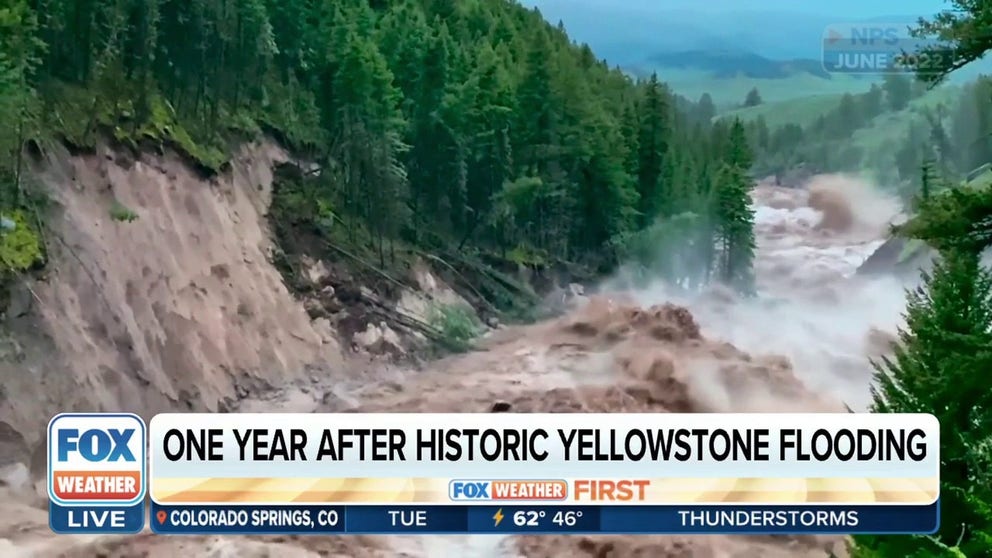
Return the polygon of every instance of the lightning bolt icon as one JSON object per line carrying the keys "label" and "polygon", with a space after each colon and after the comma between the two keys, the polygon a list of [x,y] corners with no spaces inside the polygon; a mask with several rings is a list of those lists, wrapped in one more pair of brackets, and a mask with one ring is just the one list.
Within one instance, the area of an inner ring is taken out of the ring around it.
{"label": "lightning bolt icon", "polygon": [[501,522],[504,518],[503,514],[502,513],[502,508],[499,508],[492,518],[496,521],[495,522],[494,526],[498,527]]}

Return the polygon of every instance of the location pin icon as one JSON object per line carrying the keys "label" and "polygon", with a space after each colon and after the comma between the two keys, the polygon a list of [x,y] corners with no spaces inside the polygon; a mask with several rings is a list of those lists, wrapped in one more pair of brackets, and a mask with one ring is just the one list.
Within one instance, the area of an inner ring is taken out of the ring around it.
{"label": "location pin icon", "polygon": [[159,510],[156,514],[156,518],[160,524],[164,523],[167,517],[167,513],[163,510]]}

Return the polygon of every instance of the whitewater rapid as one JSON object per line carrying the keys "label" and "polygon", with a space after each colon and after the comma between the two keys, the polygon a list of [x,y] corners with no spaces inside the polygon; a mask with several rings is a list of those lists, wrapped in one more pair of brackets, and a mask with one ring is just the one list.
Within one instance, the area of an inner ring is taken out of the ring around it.
{"label": "whitewater rapid", "polygon": [[782,355],[791,361],[799,378],[813,391],[831,395],[856,410],[865,410],[870,403],[871,360],[886,352],[902,320],[906,285],[894,277],[879,276],[868,278],[856,275],[857,268],[885,241],[891,223],[900,219],[900,204],[870,184],[856,178],[834,175],[815,176],[805,188],[784,188],[760,182],[753,192],[756,242],[755,269],[758,297],[749,301],[710,293],[694,297],[678,296],[661,284],[637,293],[637,300],[644,306],[676,297],[691,309],[708,337],[722,339],[750,353]]}
{"label": "whitewater rapid", "polygon": [[[751,411],[839,410],[830,403],[836,400],[858,411],[870,405],[871,360],[886,352],[901,321],[906,286],[893,278],[856,276],[857,268],[884,242],[891,222],[899,218],[899,205],[866,182],[842,176],[815,176],[807,188],[789,189],[761,183],[754,191],[757,298],[743,299],[715,288],[691,297],[660,284],[630,292],[620,280],[603,284],[600,297],[561,320],[562,330],[589,331],[603,339],[627,336],[639,326],[658,334],[650,320],[666,313],[657,307],[673,301],[691,310],[705,341],[681,340],[673,345],[651,339],[623,350],[613,346],[610,358],[599,359],[598,344],[580,335],[578,339],[530,335],[523,348],[543,344],[569,346],[584,358],[571,367],[560,353],[536,351],[532,369],[521,383],[536,388],[542,384],[577,390],[589,385],[620,386],[631,378],[647,378],[653,385],[646,397],[670,410]],[[736,537],[677,538],[667,537],[638,538],[627,546],[605,536],[589,547],[619,557],[652,556],[844,556],[835,540],[798,548],[783,540],[760,543]],[[570,556],[571,542],[534,536],[529,543],[514,543],[507,537],[470,537],[430,537],[407,541],[428,555],[447,553],[484,558],[517,558],[521,549],[534,549],[523,556]],[[604,403],[600,406],[620,412],[616,403]],[[613,311],[610,300],[634,302],[620,302]],[[803,389],[791,384],[798,379]],[[549,410],[545,401],[538,409]]]}

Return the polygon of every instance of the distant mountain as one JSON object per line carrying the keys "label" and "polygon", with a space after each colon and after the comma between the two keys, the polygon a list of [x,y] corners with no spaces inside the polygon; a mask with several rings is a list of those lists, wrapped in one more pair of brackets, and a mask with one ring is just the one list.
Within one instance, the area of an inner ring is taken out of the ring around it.
{"label": "distant mountain", "polygon": [[820,60],[810,59],[775,60],[747,51],[713,50],[692,50],[679,52],[664,52],[650,56],[647,61],[649,65],[667,68],[696,69],[710,72],[714,78],[731,78],[740,76],[758,79],[784,79],[800,73],[806,73],[826,79],[831,79],[831,74],[825,71]]}
{"label": "distant mountain", "polygon": [[562,22],[572,38],[589,44],[599,56],[621,66],[641,65],[656,55],[689,51],[744,51],[775,60],[820,59],[824,32],[830,25],[863,22],[886,22],[911,24],[918,19],[918,15],[899,15],[864,17],[853,17],[845,15],[823,15],[784,10],[740,10],[712,11],[669,8],[667,2],[609,2],[605,0],[523,0],[524,5],[536,7],[552,23]]}
{"label": "distant mountain", "polygon": [[[583,8],[588,6],[605,5],[625,9],[666,11],[675,10],[692,10],[704,15],[737,11],[744,9],[759,9],[767,11],[789,11],[819,14],[839,20],[861,19],[885,14],[886,6],[881,2],[867,2],[863,0],[832,0],[828,3],[791,0],[752,0],[745,2],[741,0],[708,0],[704,2],[696,0],[625,0],[621,3],[614,0],[569,0],[569,2]],[[917,13],[927,15],[931,15],[948,8],[946,0],[899,0],[899,10],[905,13]],[[552,0],[521,0],[522,4],[544,6]]]}
{"label": "distant mountain", "polygon": [[[880,76],[827,74],[821,64],[823,37],[828,28],[839,25],[862,23],[888,23],[911,26],[920,18],[912,11],[929,18],[941,9],[941,0],[906,0],[898,6],[908,14],[877,15],[880,7],[864,0],[834,0],[816,9],[834,12],[827,15],[797,11],[795,0],[762,0],[758,9],[747,10],[739,0],[713,0],[704,3],[692,0],[518,0],[526,6],[536,7],[551,24],[563,23],[572,40],[589,44],[598,57],[635,75],[644,76],[656,71],[674,90],[694,99],[704,92],[710,93],[718,104],[737,104],[752,87],[758,87],[766,102],[807,96],[863,91]],[[980,62],[952,74],[952,82],[972,80],[977,74],[992,72],[992,60]]]}

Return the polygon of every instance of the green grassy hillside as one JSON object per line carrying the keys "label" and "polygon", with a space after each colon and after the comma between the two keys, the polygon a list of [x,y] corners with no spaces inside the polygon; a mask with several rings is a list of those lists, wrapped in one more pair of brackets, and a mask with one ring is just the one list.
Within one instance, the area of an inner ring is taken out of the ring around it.
{"label": "green grassy hillside", "polygon": [[[824,115],[838,106],[844,93],[827,93],[776,101],[770,101],[765,98],[765,102],[757,106],[728,109],[721,112],[718,118],[739,118],[745,122],[753,121],[763,116],[770,129],[792,123],[805,126],[813,122],[820,116]],[[933,108],[942,103],[947,104],[953,101],[961,88],[954,85],[946,85],[930,91],[912,102],[905,111],[890,113],[878,117],[872,126],[884,130],[898,124],[906,116],[906,112],[917,113],[926,108]],[[861,93],[867,89],[854,92]],[[876,135],[873,131],[870,135]]]}
{"label": "green grassy hillside", "polygon": [[775,128],[790,124],[806,126],[812,123],[820,116],[824,115],[838,106],[843,93],[835,94],[821,94],[775,102],[765,102],[758,106],[733,109],[722,112],[717,118],[738,118],[747,123],[763,117],[768,127]]}
{"label": "green grassy hillside", "polygon": [[875,118],[864,128],[854,131],[852,138],[854,144],[863,149],[867,155],[876,154],[888,154],[888,150],[898,148],[905,139],[914,123],[926,123],[925,113],[929,110],[935,110],[938,106],[951,107],[960,93],[960,87],[952,85],[947,85],[929,91],[920,97],[910,102],[909,106],[901,111],[885,113]]}
{"label": "green grassy hillside", "polygon": [[769,103],[792,100],[824,95],[841,95],[845,93],[862,93],[870,88],[872,81],[851,76],[834,76],[831,80],[805,73],[798,73],[786,78],[776,79],[765,79],[749,77],[741,75],[733,78],[718,77],[710,71],[659,67],[647,69],[648,73],[655,71],[677,93],[693,100],[697,99],[704,93],[709,93],[716,105],[725,108],[738,107],[752,88],[757,87],[764,101]]}
{"label": "green grassy hillside", "polygon": [[[912,95],[904,109],[891,111],[884,86],[874,105],[864,105],[871,100],[863,93],[851,95],[852,104],[845,104],[843,94],[821,94],[719,112],[714,119],[724,121],[739,118],[749,126],[752,140],[760,143],[756,167],[758,172],[777,173],[800,164],[807,164],[821,172],[857,172],[882,184],[898,185],[906,181],[917,163],[907,159],[917,156],[907,152],[907,144],[918,143],[921,154],[930,132],[930,118],[940,115],[945,131],[952,134],[963,91],[962,86],[947,84]],[[802,127],[801,133],[790,130],[786,125]]]}

